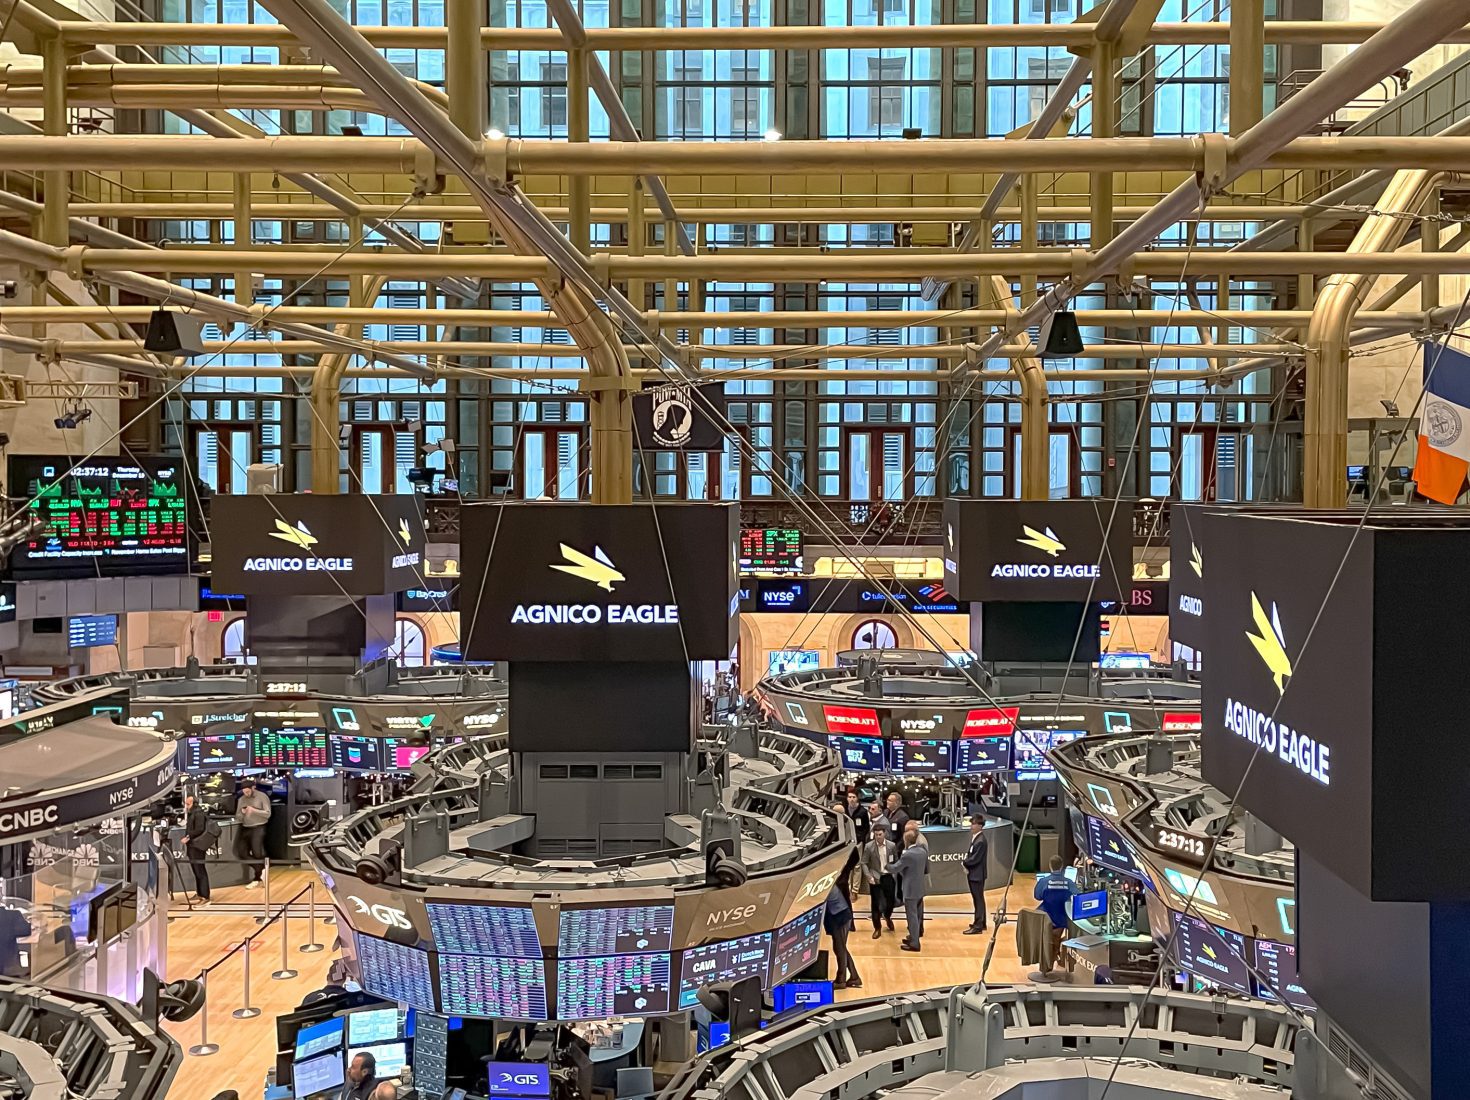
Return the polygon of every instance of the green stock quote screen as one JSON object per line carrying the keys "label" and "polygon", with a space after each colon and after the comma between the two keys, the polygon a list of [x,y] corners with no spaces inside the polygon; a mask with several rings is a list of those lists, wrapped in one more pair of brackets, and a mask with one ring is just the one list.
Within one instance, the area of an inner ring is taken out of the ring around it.
{"label": "green stock quote screen", "polygon": [[189,568],[188,492],[181,465],[170,459],[128,459],[99,456],[75,464],[63,457],[11,456],[8,494],[41,520],[39,527],[11,553],[12,574],[21,579],[184,572]]}

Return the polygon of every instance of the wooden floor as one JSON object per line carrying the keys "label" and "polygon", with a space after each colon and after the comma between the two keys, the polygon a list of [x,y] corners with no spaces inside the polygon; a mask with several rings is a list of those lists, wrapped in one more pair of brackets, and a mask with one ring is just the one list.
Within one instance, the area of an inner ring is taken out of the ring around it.
{"label": "wooden floor", "polygon": [[[275,1063],[275,1015],[294,1009],[306,994],[324,984],[336,928],[317,920],[317,940],[328,948],[312,955],[297,949],[308,940],[308,923],[303,913],[288,922],[287,965],[300,973],[291,980],[272,980],[271,973],[281,967],[281,935],[277,924],[262,934],[252,952],[252,998],[263,1013],[254,1019],[235,1020],[230,1013],[241,1005],[242,958],[239,954],[209,974],[208,1036],[221,1049],[211,1057],[187,1056],[168,1095],[175,1100],[208,1100],[221,1090],[235,1088],[244,1100],[260,1097],[267,1070]],[[928,919],[921,953],[899,950],[905,926],[900,913],[895,931],[873,941],[866,898],[857,899],[858,924],[849,943],[864,984],[861,990],[839,991],[840,1000],[972,982],[978,978],[990,935],[963,936],[970,921],[970,900],[966,895],[928,898]],[[263,898],[262,892],[233,887],[216,889],[212,906],[188,914],[180,905],[169,929],[169,979],[195,976],[256,929]],[[1025,970],[1017,961],[1013,922],[999,932],[987,977],[994,982],[1024,980]],[[278,872],[271,892],[277,905],[311,881],[307,871]],[[200,1017],[169,1029],[185,1049],[200,1042]],[[1009,911],[1031,904],[1029,882],[1012,888]],[[988,908],[994,913],[1006,891],[991,891]]]}

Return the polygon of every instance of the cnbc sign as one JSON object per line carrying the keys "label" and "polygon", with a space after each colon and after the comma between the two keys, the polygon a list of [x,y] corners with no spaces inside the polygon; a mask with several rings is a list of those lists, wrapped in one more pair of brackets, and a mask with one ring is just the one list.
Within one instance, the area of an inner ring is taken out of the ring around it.
{"label": "cnbc sign", "polygon": [[1111,502],[958,500],[945,503],[945,587],[962,601],[1087,602],[1115,600],[1128,591],[1132,576],[1132,508],[1123,504],[1115,510]]}
{"label": "cnbc sign", "polygon": [[352,597],[395,593],[423,583],[424,529],[412,496],[314,495],[223,495],[213,503],[211,551],[214,589],[252,596],[327,595]]}
{"label": "cnbc sign", "polygon": [[566,661],[683,661],[727,658],[734,646],[738,603],[736,579],[737,517],[732,505],[594,505],[590,504],[469,504],[461,510],[462,590],[475,595],[473,612],[464,612],[465,658],[473,660]]}

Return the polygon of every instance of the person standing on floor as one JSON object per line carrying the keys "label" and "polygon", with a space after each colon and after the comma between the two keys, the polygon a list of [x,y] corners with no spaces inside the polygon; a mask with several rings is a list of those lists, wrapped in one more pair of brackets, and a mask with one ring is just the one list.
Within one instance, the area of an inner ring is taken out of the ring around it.
{"label": "person standing on floor", "polygon": [[904,846],[895,864],[895,878],[902,898],[907,928],[907,939],[899,945],[903,951],[920,952],[924,917],[924,900],[927,890],[929,851],[919,832],[918,823],[908,822],[904,834]]}
{"label": "person standing on floor", "polygon": [[213,843],[209,827],[209,816],[202,806],[198,805],[193,794],[185,796],[184,849],[186,858],[194,877],[196,886],[193,901],[200,904],[208,903],[211,899],[211,889],[206,861],[209,850]]}
{"label": "person standing on floor", "polygon": [[868,809],[863,806],[856,791],[849,791],[847,795],[847,811],[855,826],[856,840],[859,846],[863,845],[867,840],[871,830],[871,820]]}
{"label": "person standing on floor", "polygon": [[258,888],[262,879],[266,854],[265,834],[272,810],[270,798],[253,779],[246,779],[237,802],[236,818],[240,826],[240,845],[249,870],[250,878],[246,888]]}
{"label": "person standing on floor", "polygon": [[860,867],[869,892],[874,939],[880,939],[885,922],[889,932],[894,930],[892,914],[896,905],[896,890],[891,868],[898,858],[898,851],[889,838],[885,829],[875,825],[861,850]]}
{"label": "person standing on floor", "polygon": [[904,834],[910,818],[903,806],[902,795],[897,790],[888,792],[886,802],[885,813],[890,840],[898,847],[902,848],[904,844]]}
{"label": "person standing on floor", "polygon": [[971,926],[962,934],[979,934],[987,931],[987,922],[985,890],[989,859],[988,840],[984,833],[984,815],[977,814],[970,817],[970,844],[963,860],[973,904],[974,915]]}
{"label": "person standing on floor", "polygon": [[829,891],[823,920],[825,928],[832,940],[833,954],[836,963],[834,989],[861,988],[862,983],[848,946],[849,937],[854,925],[854,917],[847,876],[843,875],[835,881]]}

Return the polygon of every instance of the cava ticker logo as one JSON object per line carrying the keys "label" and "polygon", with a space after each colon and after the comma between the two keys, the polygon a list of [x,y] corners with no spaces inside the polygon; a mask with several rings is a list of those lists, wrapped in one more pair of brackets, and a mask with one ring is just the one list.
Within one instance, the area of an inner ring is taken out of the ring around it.
{"label": "cava ticker logo", "polygon": [[276,531],[270,533],[270,537],[281,540],[303,549],[309,549],[319,541],[301,520],[294,527],[279,518],[275,520]]}
{"label": "cava ticker logo", "polygon": [[626,577],[615,566],[599,545],[594,548],[592,557],[563,543],[559,545],[563,556],[569,564],[552,564],[550,568],[584,579],[609,592],[613,591],[614,584],[625,581]]}
{"label": "cava ticker logo", "polygon": [[1284,695],[1285,681],[1292,675],[1292,666],[1285,649],[1284,637],[1277,607],[1273,601],[1269,620],[1257,595],[1252,591],[1251,598],[1252,618],[1259,634],[1247,632],[1247,636],[1272,675],[1279,694]]}
{"label": "cava ticker logo", "polygon": [[1059,540],[1053,531],[1048,525],[1042,533],[1027,525],[1023,525],[1023,537],[1015,540],[1019,543],[1039,550],[1054,558],[1062,551],[1066,549],[1065,544]]}
{"label": "cava ticker logo", "polygon": [[1202,579],[1202,557],[1200,551],[1195,543],[1191,540],[1191,555],[1189,565],[1198,578]]}
{"label": "cava ticker logo", "polygon": [[1226,698],[1224,721],[1225,728],[1268,754],[1273,755],[1324,786],[1330,785],[1330,746],[1278,720],[1276,715],[1287,681],[1293,676],[1293,666],[1285,647],[1285,639],[1278,610],[1273,601],[1269,616],[1256,593],[1251,592],[1251,613],[1256,632],[1246,631],[1246,637],[1267,669],[1278,692],[1278,701],[1269,709],[1257,708],[1231,697]]}
{"label": "cava ticker logo", "polygon": [[[279,557],[248,557],[243,564],[243,571],[270,573],[301,572],[351,572],[354,567],[353,557],[318,557],[313,554],[309,556]],[[278,517],[274,522],[276,530],[268,532],[269,537],[281,540],[298,549],[310,552],[319,540],[300,519],[293,525]]]}
{"label": "cava ticker logo", "polygon": [[[509,620],[516,624],[550,625],[641,624],[674,625],[680,622],[678,604],[615,604],[545,604],[517,605]],[[627,580],[600,546],[595,546],[591,556],[564,543],[560,543],[560,549],[566,563],[551,564],[550,568],[582,579],[609,593],[614,592],[614,586]]]}

